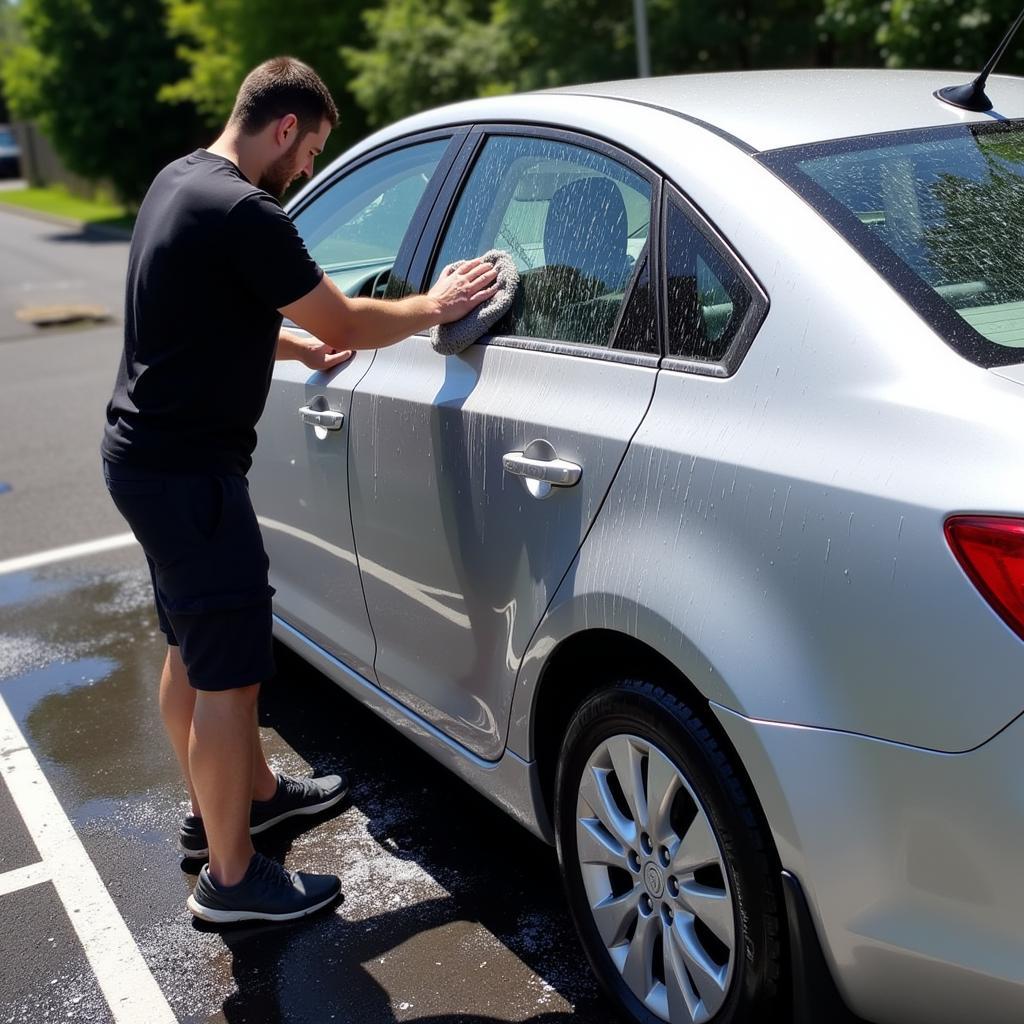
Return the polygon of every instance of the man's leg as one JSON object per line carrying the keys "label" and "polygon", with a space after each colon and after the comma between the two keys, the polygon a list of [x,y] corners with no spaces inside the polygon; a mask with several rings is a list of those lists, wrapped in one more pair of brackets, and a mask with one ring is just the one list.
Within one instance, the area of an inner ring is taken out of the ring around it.
{"label": "man's leg", "polygon": [[[196,692],[189,682],[187,672],[177,646],[169,645],[160,680],[160,709],[165,727],[187,785],[194,815],[203,816],[190,774],[188,750]],[[277,791],[277,778],[267,763],[261,744],[257,714],[254,708],[253,741],[254,786],[252,796],[253,800],[269,800]]]}
{"label": "man's leg", "polygon": [[276,774],[269,768],[262,746],[258,718],[258,709],[254,707],[253,746],[253,782],[252,799],[263,801],[269,800],[276,794],[278,786]]}
{"label": "man's leg", "polygon": [[189,769],[203,809],[210,856],[208,865],[202,868],[186,904],[195,916],[214,923],[230,923],[248,920],[294,920],[327,906],[340,897],[340,879],[334,875],[287,871],[275,861],[255,852],[249,832],[256,742],[253,735],[260,684],[231,689],[197,691],[189,747]]}
{"label": "man's leg", "polygon": [[200,805],[193,785],[189,768],[189,741],[195,704],[196,692],[191,685],[178,647],[169,644],[160,680],[159,704],[164,725],[188,788],[194,815],[201,815]]}
{"label": "man's leg", "polygon": [[215,883],[224,886],[236,885],[244,877],[254,852],[249,830],[253,782],[254,741],[252,733],[260,684],[235,689],[197,692],[190,736],[188,762],[192,780],[201,805],[210,851],[209,872]]}

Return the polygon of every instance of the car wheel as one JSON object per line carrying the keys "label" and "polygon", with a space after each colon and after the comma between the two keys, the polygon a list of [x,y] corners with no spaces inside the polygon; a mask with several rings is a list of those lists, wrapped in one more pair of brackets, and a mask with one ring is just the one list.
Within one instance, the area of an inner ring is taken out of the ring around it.
{"label": "car wheel", "polygon": [[622,679],[588,698],[571,720],[557,768],[555,803],[556,840],[571,912],[593,969],[607,992],[633,1020],[647,1024],[665,1020],[675,1024],[733,1024],[771,1019],[781,970],[779,872],[772,867],[771,847],[734,763],[687,704],[652,683]]}

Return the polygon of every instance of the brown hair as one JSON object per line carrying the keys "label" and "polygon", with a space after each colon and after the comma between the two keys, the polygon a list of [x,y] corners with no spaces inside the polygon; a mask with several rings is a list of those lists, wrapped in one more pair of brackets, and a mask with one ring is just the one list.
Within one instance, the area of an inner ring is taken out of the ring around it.
{"label": "brown hair", "polygon": [[229,122],[248,135],[257,134],[269,124],[290,113],[297,117],[301,134],[318,130],[323,120],[329,121],[332,127],[338,123],[338,111],[327,87],[311,67],[293,57],[281,56],[266,61],[249,72],[239,90]]}

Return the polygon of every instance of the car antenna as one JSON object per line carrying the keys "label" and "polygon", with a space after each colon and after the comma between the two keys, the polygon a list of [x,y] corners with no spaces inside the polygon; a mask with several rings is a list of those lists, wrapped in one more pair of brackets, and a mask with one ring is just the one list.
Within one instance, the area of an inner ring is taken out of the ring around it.
{"label": "car antenna", "polygon": [[986,112],[992,109],[993,104],[985,92],[985,85],[988,77],[1004,54],[1014,36],[1024,20],[1024,9],[1014,23],[978,76],[970,83],[961,85],[949,86],[937,90],[934,95],[943,102],[962,109],[979,112]]}

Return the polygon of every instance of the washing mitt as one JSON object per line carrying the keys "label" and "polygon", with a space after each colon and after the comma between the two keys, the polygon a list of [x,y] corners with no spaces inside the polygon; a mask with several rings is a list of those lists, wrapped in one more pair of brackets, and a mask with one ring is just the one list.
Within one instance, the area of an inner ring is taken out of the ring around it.
{"label": "washing mitt", "polygon": [[[520,280],[518,270],[510,254],[503,250],[491,249],[480,258],[496,267],[498,289],[496,293],[458,321],[433,327],[430,333],[431,343],[435,351],[445,356],[460,353],[489,331],[505,314],[511,307]],[[466,261],[457,261],[449,266],[456,268]]]}

